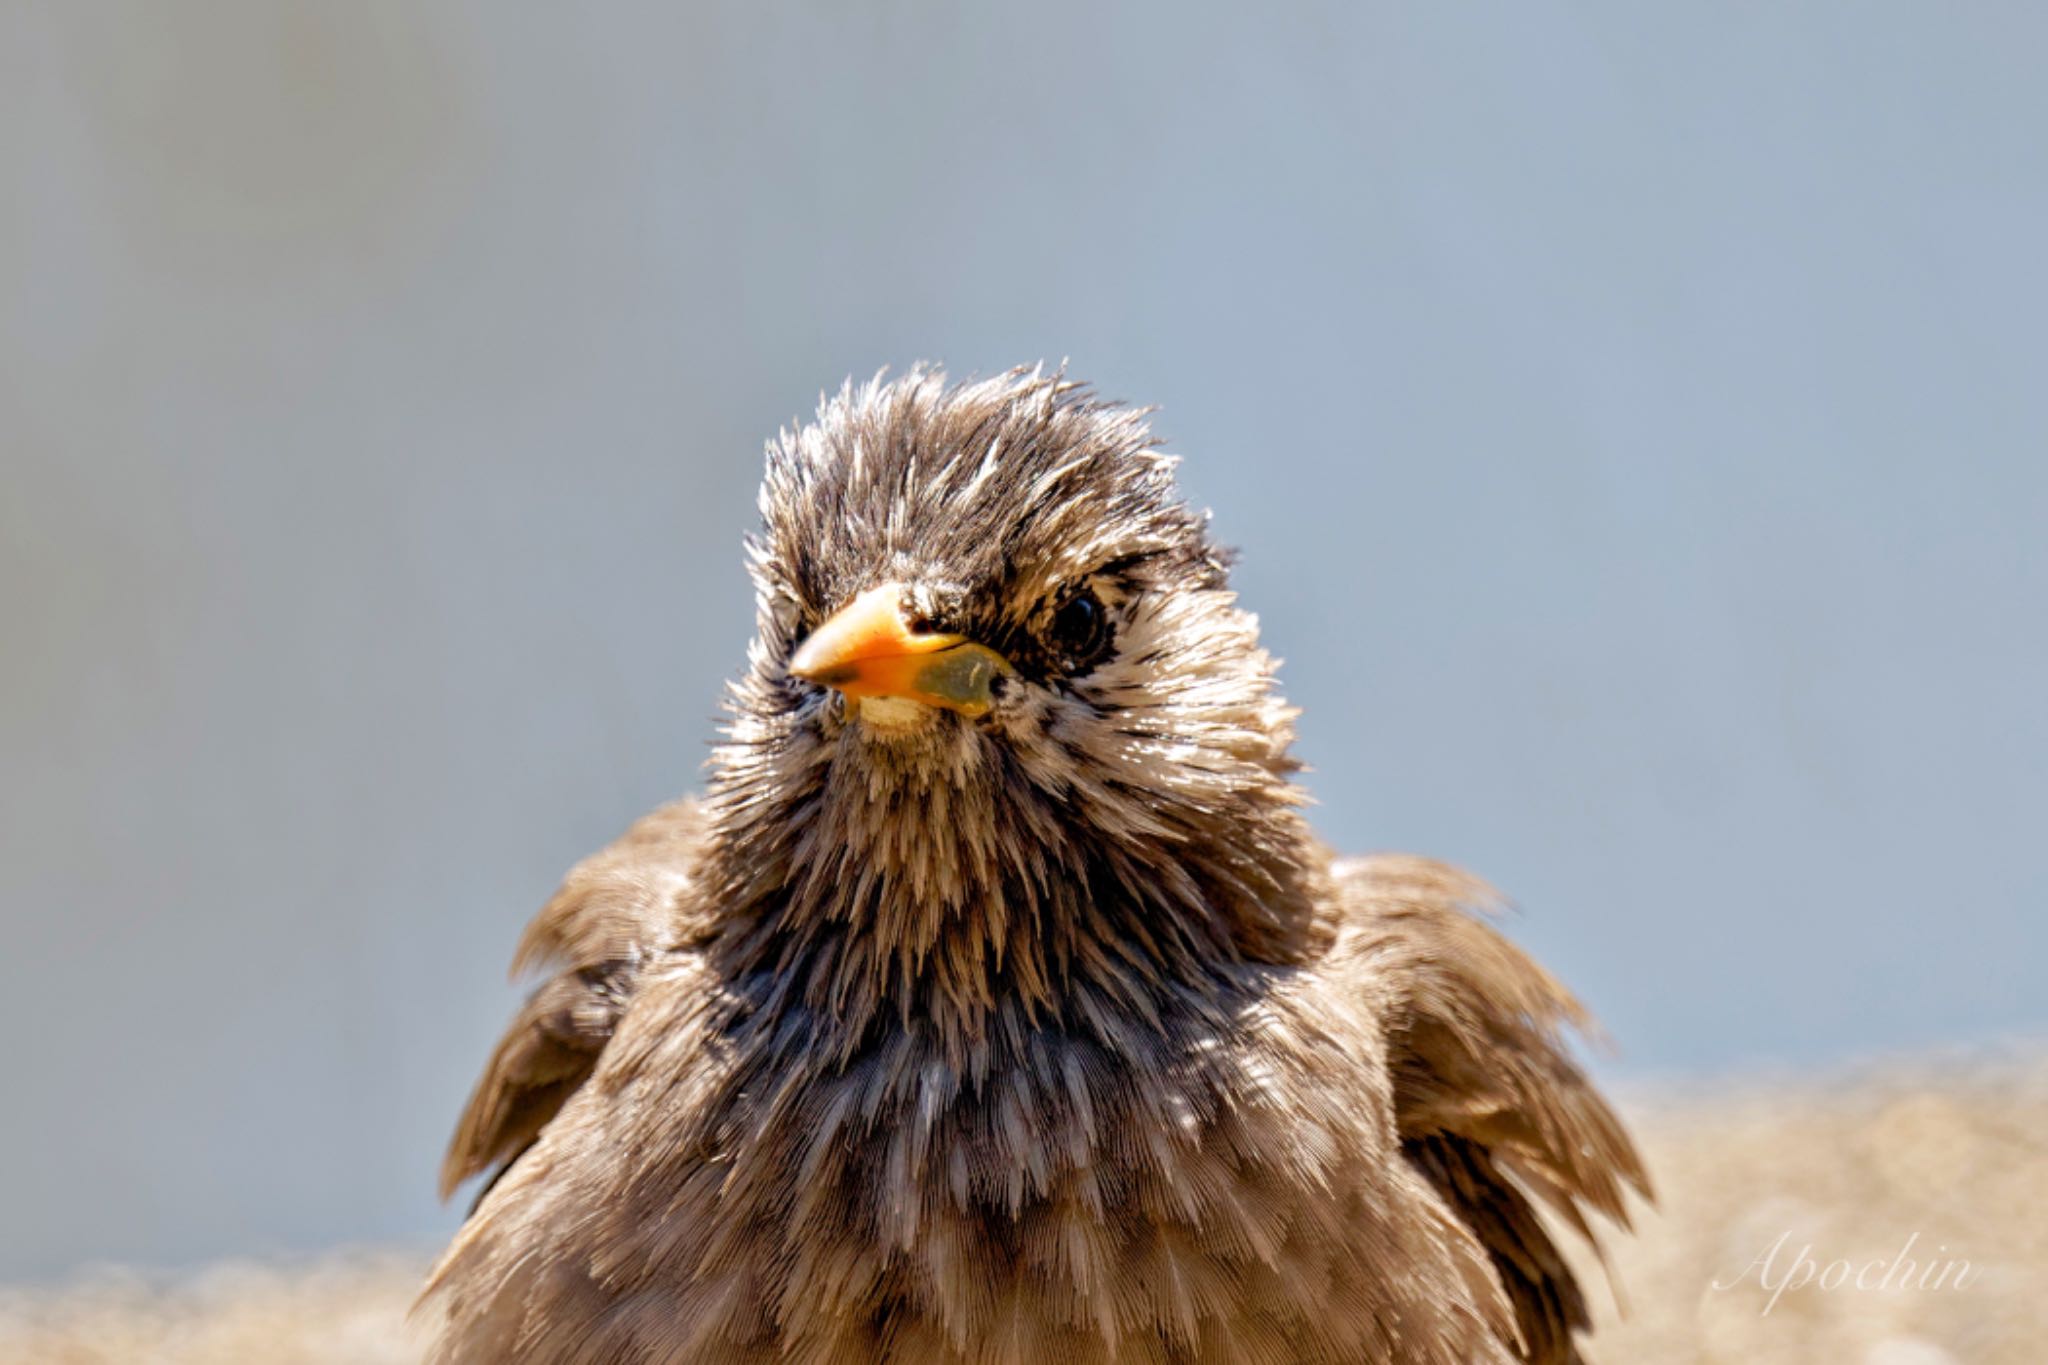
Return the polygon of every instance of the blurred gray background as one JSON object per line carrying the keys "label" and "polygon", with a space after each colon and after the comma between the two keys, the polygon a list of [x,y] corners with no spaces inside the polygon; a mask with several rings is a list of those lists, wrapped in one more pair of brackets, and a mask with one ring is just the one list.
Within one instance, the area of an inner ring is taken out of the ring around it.
{"label": "blurred gray background", "polygon": [[1245,554],[1239,582],[1286,662],[1324,832],[1343,847],[1429,850],[1482,869],[1523,905],[1513,931],[1591,1000],[1620,1045],[1614,1074],[1703,1074],[2039,1034],[2048,1023],[2048,636],[2048,399],[2042,375],[2048,300],[2048,11],[2024,5],[1241,6],[608,5],[0,2],[0,1018],[7,1054],[0,1152],[0,1277],[441,1235],[455,1220],[430,1198],[440,1141],[515,996],[502,977],[516,931],[570,862],[699,777],[722,680],[740,664],[752,614],[739,558],[764,438],[844,378],[931,357],[962,373],[1048,358],[1160,413],[1189,490]]}

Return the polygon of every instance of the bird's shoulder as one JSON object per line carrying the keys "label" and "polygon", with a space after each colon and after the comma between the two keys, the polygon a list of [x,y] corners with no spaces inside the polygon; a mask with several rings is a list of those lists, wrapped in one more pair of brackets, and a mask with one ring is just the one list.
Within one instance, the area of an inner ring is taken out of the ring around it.
{"label": "bird's shoulder", "polygon": [[510,969],[515,977],[540,969],[551,972],[518,1011],[494,1050],[460,1118],[442,1166],[441,1187],[444,1198],[470,1177],[504,1168],[519,1156],[591,1074],[632,998],[644,965],[674,951],[688,938],[694,884],[705,838],[700,802],[686,798],[665,804],[635,821],[618,839],[576,864],[522,934]]}
{"label": "bird's shoulder", "polygon": [[1627,1192],[1650,1196],[1648,1173],[1624,1127],[1573,1057],[1568,1035],[1593,1031],[1592,1020],[1573,994],[1493,925],[1505,902],[1487,882],[1450,864],[1411,855],[1382,854],[1336,861],[1332,866],[1334,934],[1324,977],[1329,988],[1367,995],[1379,1015],[1401,1149],[1487,1252],[1518,1320],[1525,1360],[1549,1365],[1578,1361],[1573,1335],[1589,1325],[1583,1292],[1551,1233],[1555,1221],[1592,1242],[1591,1214],[1627,1228]]}

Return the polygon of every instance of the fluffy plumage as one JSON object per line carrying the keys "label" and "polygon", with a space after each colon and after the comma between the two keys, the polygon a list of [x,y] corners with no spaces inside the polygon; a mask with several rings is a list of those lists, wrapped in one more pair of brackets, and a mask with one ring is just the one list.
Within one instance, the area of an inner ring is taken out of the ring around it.
{"label": "fluffy plumage", "polygon": [[[1289,710],[1201,518],[1183,507],[1141,415],[1035,370],[957,386],[922,371],[842,392],[772,446],[752,560],[760,622],[706,797],[659,810],[576,870],[525,936],[517,962],[558,968],[513,1022],[462,1117],[443,1184],[500,1169],[431,1281],[442,1362],[1193,1363],[1572,1362],[1585,1307],[1538,1207],[1583,1233],[1588,1210],[1622,1221],[1624,1190],[1646,1184],[1629,1139],[1566,1054],[1559,1030],[1581,1020],[1571,996],[1474,915],[1493,894],[1453,868],[1406,857],[1334,862],[1300,817]],[[899,702],[886,714],[789,674],[792,651],[844,604],[882,583],[901,583],[905,617],[996,650],[1009,664],[984,715]]]}

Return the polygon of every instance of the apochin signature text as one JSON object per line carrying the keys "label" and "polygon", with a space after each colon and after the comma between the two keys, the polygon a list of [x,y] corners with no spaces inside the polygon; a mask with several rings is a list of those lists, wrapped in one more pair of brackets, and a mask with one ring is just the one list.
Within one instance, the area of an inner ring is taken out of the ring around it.
{"label": "apochin signature text", "polygon": [[1761,1313],[1767,1317],[1785,1291],[1815,1287],[1824,1291],[1883,1292],[1897,1290],[1939,1291],[1963,1289],[1976,1271],[1968,1260],[1945,1256],[1946,1245],[1936,1247],[1937,1257],[1923,1260],[1911,1257],[1921,1234],[1913,1232],[1895,1256],[1856,1263],[1844,1258],[1821,1263],[1815,1258],[1811,1244],[1801,1246],[1794,1254],[1786,1250],[1792,1233],[1787,1231],[1731,1280],[1714,1279],[1711,1286],[1717,1291],[1726,1291],[1753,1282],[1770,1295]]}

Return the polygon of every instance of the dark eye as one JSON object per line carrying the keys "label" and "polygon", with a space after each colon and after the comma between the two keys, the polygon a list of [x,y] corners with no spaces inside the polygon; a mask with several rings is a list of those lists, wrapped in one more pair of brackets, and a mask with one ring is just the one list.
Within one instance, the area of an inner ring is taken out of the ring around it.
{"label": "dark eye", "polygon": [[1110,641],[1108,614],[1095,597],[1085,591],[1068,599],[1056,612],[1051,623],[1051,643],[1065,665],[1070,668],[1082,668],[1100,661]]}

